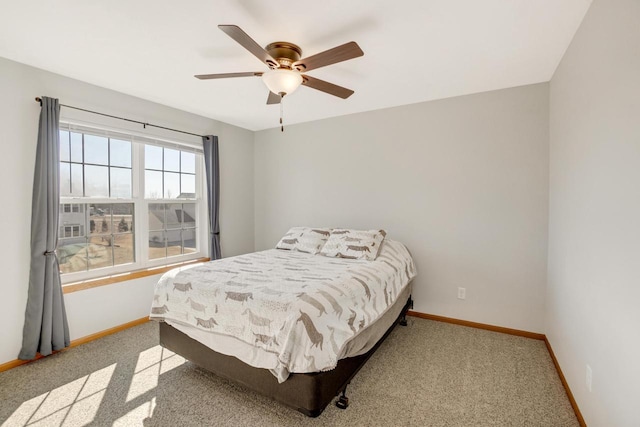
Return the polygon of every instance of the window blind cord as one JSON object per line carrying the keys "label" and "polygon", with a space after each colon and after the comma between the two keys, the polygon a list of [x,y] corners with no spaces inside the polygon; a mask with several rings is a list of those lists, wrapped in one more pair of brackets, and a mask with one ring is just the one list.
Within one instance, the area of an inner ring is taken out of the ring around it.
{"label": "window blind cord", "polygon": [[[205,136],[189,132],[166,127],[131,119],[112,115],[81,108],[67,105],[63,104],[58,104],[62,107],[68,108],[90,113],[129,122],[139,124],[146,128],[147,126],[170,131],[185,134],[202,138]],[[34,100],[42,105],[41,97],[36,97]]]}

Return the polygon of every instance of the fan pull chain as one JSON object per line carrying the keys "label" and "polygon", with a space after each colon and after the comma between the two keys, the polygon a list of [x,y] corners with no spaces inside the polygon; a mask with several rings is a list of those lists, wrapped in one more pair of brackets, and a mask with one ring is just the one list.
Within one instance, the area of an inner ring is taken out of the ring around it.
{"label": "fan pull chain", "polygon": [[280,118],[281,132],[284,132],[283,119],[283,104],[284,94],[282,93],[280,93],[281,100],[280,101]]}

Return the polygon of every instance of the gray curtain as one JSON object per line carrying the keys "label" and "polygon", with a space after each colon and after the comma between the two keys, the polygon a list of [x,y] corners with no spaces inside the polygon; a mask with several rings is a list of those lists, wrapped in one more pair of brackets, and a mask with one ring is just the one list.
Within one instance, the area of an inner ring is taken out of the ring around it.
{"label": "gray curtain", "polygon": [[210,260],[214,260],[222,258],[221,257],[219,219],[219,205],[220,189],[219,166],[218,136],[203,136],[203,145],[207,186],[209,227],[210,232],[209,247]]}
{"label": "gray curtain", "polygon": [[60,196],[59,179],[59,104],[57,99],[42,97],[42,106],[40,116],[36,156],[32,203],[31,236],[31,258],[28,296],[23,334],[22,348],[18,357],[23,360],[33,359],[37,352],[45,356],[70,345],[69,332],[61,285],[58,260],[55,252],[58,240],[59,200]]}

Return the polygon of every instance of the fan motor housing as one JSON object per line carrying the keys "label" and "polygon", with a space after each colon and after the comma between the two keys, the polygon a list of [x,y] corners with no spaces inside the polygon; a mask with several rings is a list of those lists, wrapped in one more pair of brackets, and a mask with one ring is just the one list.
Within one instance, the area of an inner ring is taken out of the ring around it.
{"label": "fan motor housing", "polygon": [[298,46],[289,42],[280,41],[271,43],[264,48],[269,54],[272,57],[279,63],[270,65],[277,67],[286,68],[291,69],[291,64],[301,59],[302,53],[302,49]]}

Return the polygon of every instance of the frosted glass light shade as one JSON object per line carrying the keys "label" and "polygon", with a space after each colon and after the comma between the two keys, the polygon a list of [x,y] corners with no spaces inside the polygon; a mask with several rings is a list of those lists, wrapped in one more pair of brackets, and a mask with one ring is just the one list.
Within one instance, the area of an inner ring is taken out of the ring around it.
{"label": "frosted glass light shade", "polygon": [[263,81],[270,91],[276,94],[280,94],[283,93],[288,95],[295,91],[299,87],[303,80],[301,74],[295,71],[284,69],[276,69],[265,72],[262,76]]}

